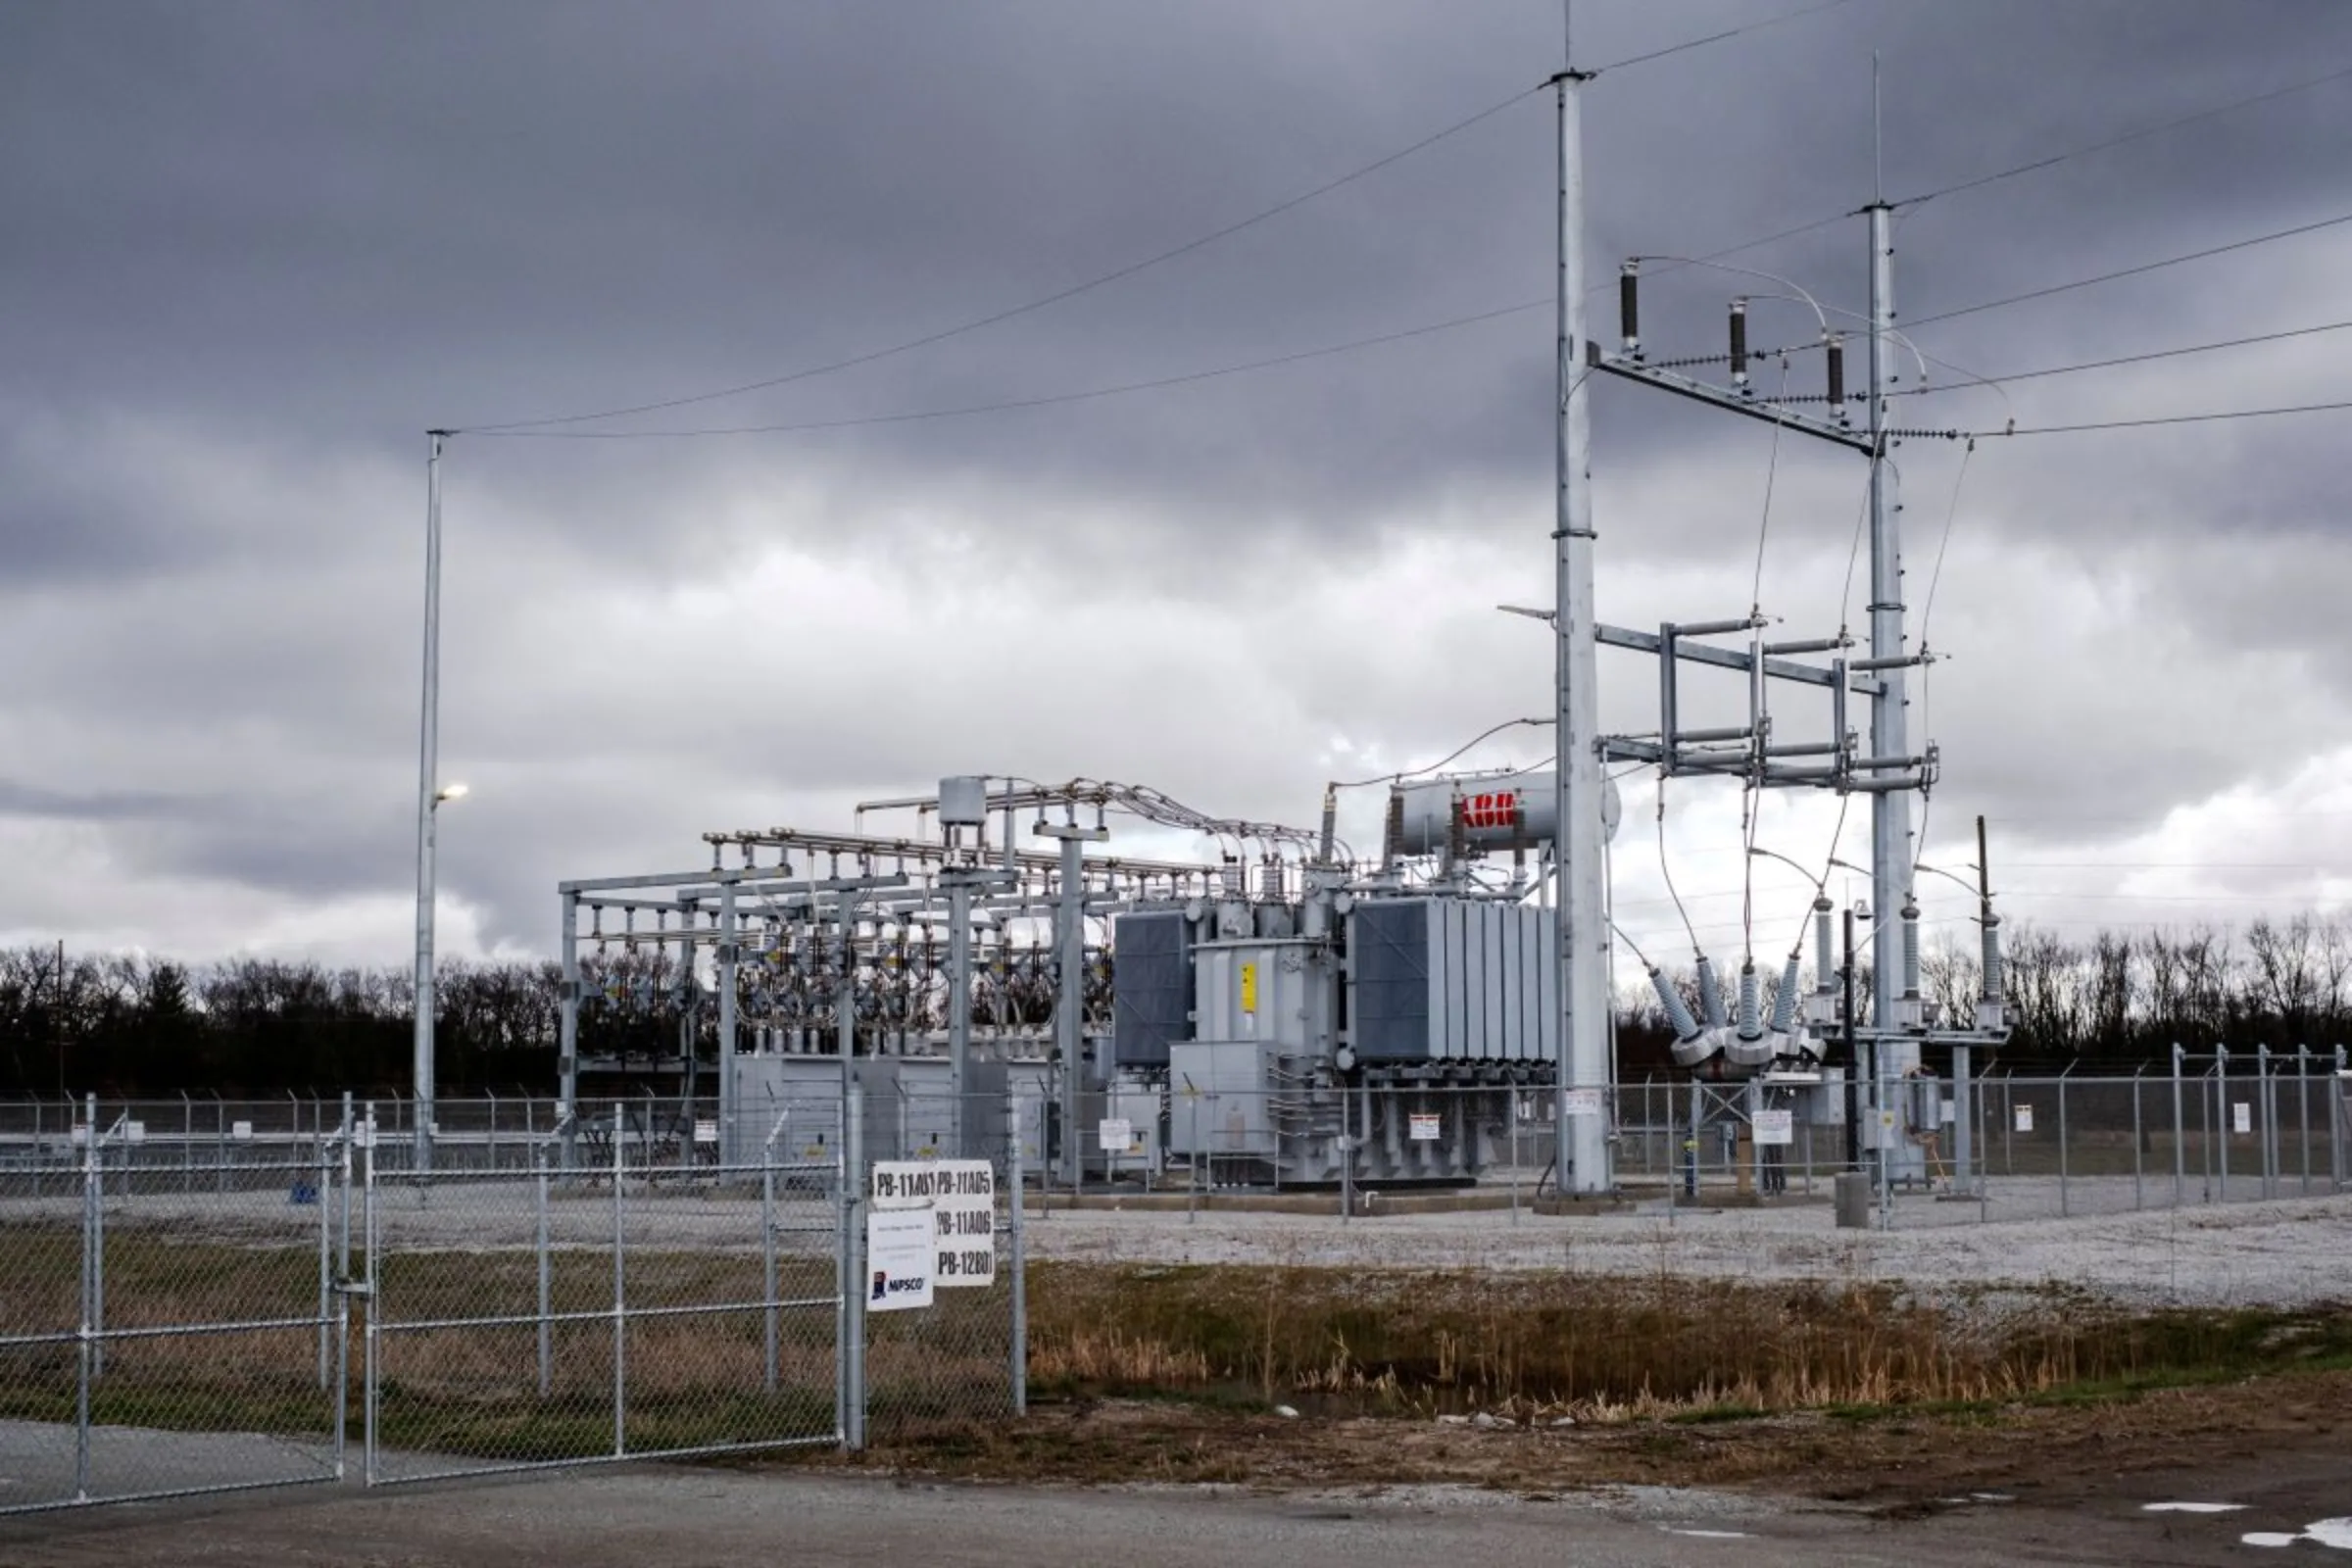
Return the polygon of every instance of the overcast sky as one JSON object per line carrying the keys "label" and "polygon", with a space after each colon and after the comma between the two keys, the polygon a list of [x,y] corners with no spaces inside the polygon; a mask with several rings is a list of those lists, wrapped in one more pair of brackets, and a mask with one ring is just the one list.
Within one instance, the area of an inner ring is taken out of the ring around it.
{"label": "overcast sky", "polygon": [[[402,963],[411,942],[425,431],[663,402],[867,354],[1029,302],[1217,230],[1538,86],[1560,59],[1557,0],[892,3],[19,4],[0,10],[0,940]],[[1544,632],[1490,607],[1549,598],[1549,311],[1543,308],[1275,368],[1029,410],[738,437],[593,442],[461,433],[447,459],[442,770],[474,794],[443,813],[443,951],[549,952],[558,877],[697,865],[707,828],[849,825],[852,803],[969,771],[1143,781],[1215,812],[1310,822],[1324,782],[1434,760],[1499,719],[1549,711]],[[2341,516],[2345,414],[2001,440],[1903,447],[1908,600],[1938,663],[1912,715],[1944,756],[1924,853],[1957,868],[1984,812],[2008,909],[2072,932],[2339,906],[2352,880],[2352,544]],[[1900,200],[2352,68],[2352,9],[2325,0],[1853,0],[1760,30],[1601,74],[1586,91],[1593,278],[1630,253],[1693,257],[1852,211],[1872,197],[1871,56],[1883,59],[1885,194]],[[1159,267],[931,347],[753,394],[558,430],[655,430],[837,421],[1112,387],[1385,335],[1543,299],[1551,271],[1552,110],[1540,92],[1377,172]],[[1940,313],[2349,214],[2350,74],[1901,211],[1897,301],[1927,354],[1987,376],[2352,319],[2352,224],[1934,324]],[[1637,626],[1766,611],[1793,637],[1863,623],[1846,584],[1864,469],[1830,450],[1613,381],[1594,390],[1600,612]],[[2342,400],[2348,332],[1910,401],[1906,421],[1993,429]],[[1671,784],[1664,846],[1704,944],[1741,942],[1738,791]],[[1799,0],[1580,0],[1577,57],[1601,65],[1795,10]],[[1643,943],[1688,951],[1662,887],[1654,787],[1632,778],[1613,868],[1624,922]],[[1780,285],[1694,268],[1653,277],[1642,326],[1655,354],[1714,352],[1728,298]],[[1731,257],[1859,311],[1867,257],[1858,218]],[[1829,854],[1836,802],[1773,795],[1757,841],[1813,864]],[[1653,726],[1650,665],[1603,654],[1606,719]],[[1758,951],[1785,949],[1809,894],[1762,871]],[[1810,339],[1808,313],[1758,302],[1758,344]],[[1534,761],[1549,741],[1521,729],[1465,760]],[[1959,889],[1926,878],[1932,918],[1967,913]],[[1843,853],[1867,855],[1867,809],[1855,808]]]}

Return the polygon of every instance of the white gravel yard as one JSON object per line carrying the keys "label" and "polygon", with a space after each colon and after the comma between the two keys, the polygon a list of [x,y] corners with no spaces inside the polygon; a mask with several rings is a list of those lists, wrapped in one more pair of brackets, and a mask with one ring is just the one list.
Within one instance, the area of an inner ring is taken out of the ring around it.
{"label": "white gravel yard", "polygon": [[[1031,1210],[1026,1230],[1031,1258],[1159,1263],[1265,1263],[1375,1268],[1544,1270],[1623,1276],[1684,1275],[1755,1280],[1885,1281],[1942,1296],[1999,1288],[2070,1289],[2129,1306],[2294,1306],[2352,1301],[2352,1195],[2245,1200],[2169,1208],[2038,1218],[2056,1206],[1997,1180],[1989,1205],[1905,1197],[1889,1230],[1838,1231],[1826,1201],[1768,1208],[1672,1211],[1655,1200],[1616,1212],[1551,1216],[1496,1210],[1337,1216],[1213,1210]],[[537,1224],[533,1188],[526,1179],[458,1183],[422,1201],[413,1188],[378,1189],[375,1227],[387,1248],[498,1251],[532,1248]],[[290,1205],[282,1194],[162,1192],[107,1200],[110,1231],[158,1231],[237,1245],[316,1245],[322,1216],[318,1207]],[[632,1187],[622,1205],[630,1249],[739,1252],[759,1248],[760,1204],[748,1197],[676,1187],[649,1195]],[[557,1192],[548,1203],[548,1237],[555,1247],[609,1246],[614,1219],[609,1188]],[[813,1259],[833,1254],[831,1201],[814,1192],[790,1195],[773,1209],[780,1252]],[[78,1198],[0,1203],[0,1222],[77,1226]]]}
{"label": "white gravel yard", "polygon": [[[2286,1200],[2081,1218],[1951,1223],[1871,1232],[1838,1231],[1825,1206],[1667,1213],[1661,1204],[1626,1213],[1556,1217],[1490,1211],[1387,1216],[1352,1220],[1281,1214],[1056,1211],[1027,1228],[1031,1257],[1170,1263],[1247,1262],[1376,1267],[1511,1270],[1556,1269],[1600,1275],[1675,1274],[1759,1280],[1844,1279],[1899,1283],[1936,1293],[2000,1286],[2068,1287],[2130,1305],[2301,1305],[2352,1300],[2352,1196]],[[1897,1207],[1897,1227],[1910,1224],[1908,1208]]]}

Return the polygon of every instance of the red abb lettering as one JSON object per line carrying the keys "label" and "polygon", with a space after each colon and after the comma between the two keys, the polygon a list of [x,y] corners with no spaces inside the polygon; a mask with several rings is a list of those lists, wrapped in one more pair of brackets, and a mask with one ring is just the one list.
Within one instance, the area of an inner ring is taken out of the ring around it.
{"label": "red abb lettering", "polygon": [[1516,792],[1494,792],[1465,798],[1462,808],[1464,825],[1473,828],[1506,828],[1516,826],[1519,821],[1519,799]]}

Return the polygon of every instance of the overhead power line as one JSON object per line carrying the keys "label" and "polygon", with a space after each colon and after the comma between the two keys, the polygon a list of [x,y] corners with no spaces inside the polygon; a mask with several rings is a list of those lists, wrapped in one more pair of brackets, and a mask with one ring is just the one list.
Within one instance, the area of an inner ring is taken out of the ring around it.
{"label": "overhead power line", "polygon": [[[723,388],[583,413],[451,427],[449,433],[498,433],[589,422],[659,412],[740,396],[867,365],[937,344],[1038,312],[1190,255],[1354,183],[1489,120],[1547,87],[1546,81],[1525,88],[1395,151],[1244,218],[1166,250],[1013,306],[879,349]],[[1850,0],[1823,0],[1805,8],[1616,61],[1599,69],[1616,72],[1788,23],[1854,2]]]}
{"label": "overhead power line", "polygon": [[1441,333],[1553,305],[1552,299],[1544,298],[1400,330],[1301,351],[1167,376],[1059,393],[936,409],[782,423],[662,430],[584,430],[573,428],[475,427],[468,433],[505,439],[574,440],[617,440],[683,439],[827,430],[913,422],[1063,405],[1193,383],[1314,360]]}
{"label": "overhead power line", "polygon": [[1597,69],[1602,72],[1618,71],[1699,48],[1799,20],[1805,17],[1850,4],[1853,0],[1822,0],[1820,3],[1627,58]]}
{"label": "overhead power line", "polygon": [[2069,161],[2276,99],[2306,91],[2352,75],[2351,66],[2292,84],[2244,97],[2062,152],[1905,198],[1893,205],[1915,207],[1942,197],[1982,187],[2016,176],[2061,165]]}
{"label": "overhead power line", "polygon": [[1917,396],[1968,390],[1975,385],[2002,385],[2091,370],[2126,366],[2291,339],[2352,328],[2352,318],[2215,342],[2046,368],[2034,370],[1981,377],[1969,384],[1925,386],[1912,389],[1907,395]]}
{"label": "overhead power line", "polygon": [[1926,437],[1961,435],[1977,438],[2016,437],[2228,421],[2352,410],[2352,400],[2270,408],[2213,411],[2174,416],[2139,417],[1968,432],[1905,432]]}
{"label": "overhead power line", "polygon": [[1182,244],[1019,304],[876,350],[724,388],[591,412],[460,427],[452,433],[494,433],[582,423],[662,411],[735,397],[867,365],[937,344],[1049,308],[1192,254],[1362,179],[1489,120],[1544,89],[1542,83],[1516,92],[1383,157]]}
{"label": "overhead power line", "polygon": [[[2283,87],[2242,97],[2168,121],[1946,185],[1892,203],[1898,207],[1917,207],[1928,202],[2050,168],[2150,136],[2328,84],[2352,75],[2352,66]],[[1692,261],[1714,261],[1808,234],[1854,218],[1853,212],[1839,212],[1696,257]],[[1656,269],[1661,274],[1686,264],[1667,264]],[[1595,288],[1614,287],[1614,279]]]}
{"label": "overhead power line", "polygon": [[2345,224],[2352,221],[2352,214],[2345,214],[2169,258],[1911,319],[1902,325],[1908,330],[2112,281],[2238,251]]}

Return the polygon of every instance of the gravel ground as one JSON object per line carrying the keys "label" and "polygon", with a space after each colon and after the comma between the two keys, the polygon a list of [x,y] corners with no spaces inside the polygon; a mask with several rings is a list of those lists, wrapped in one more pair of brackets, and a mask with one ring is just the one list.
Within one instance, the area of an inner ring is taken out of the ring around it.
{"label": "gravel ground", "polygon": [[[1993,1221],[1867,1232],[1838,1231],[1826,1206],[1671,1213],[1661,1205],[1631,1213],[1554,1218],[1494,1212],[1398,1215],[1357,1220],[1271,1214],[1057,1211],[1028,1228],[1031,1257],[1179,1263],[1242,1262],[1518,1270],[1557,1268],[1599,1275],[1678,1274],[1760,1280],[1832,1279],[1895,1282],[1932,1291],[1990,1286],[2068,1287],[2131,1305],[2305,1305],[2352,1298],[2352,1195],[2070,1219]],[[1938,1208],[1976,1214],[1974,1204],[1940,1204]],[[1906,1208],[1897,1210],[1897,1226],[1915,1224]]]}
{"label": "gravel ground", "polygon": [[[2073,1198],[2091,1213],[2071,1218],[2003,1218],[2046,1211],[2044,1182],[1996,1182],[1987,1205],[1912,1197],[1897,1203],[1892,1230],[1838,1231],[1825,1201],[1758,1209],[1675,1211],[1655,1200],[1621,1212],[1551,1217],[1498,1210],[1357,1217],[1224,1212],[1064,1210],[1031,1214],[1026,1231],[1032,1258],[1172,1263],[1260,1263],[1496,1270],[1559,1269],[1602,1275],[1677,1274],[1758,1280],[1815,1279],[1896,1282],[1941,1294],[1988,1287],[2072,1288],[2130,1306],[2306,1305],[2352,1298],[2352,1194],[2131,1211],[2132,1186],[2075,1182]],[[386,1188],[376,1196],[376,1227],[386,1246],[494,1250],[532,1247],[537,1221],[532,1184],[501,1180],[459,1185],[420,1200],[414,1189]],[[316,1245],[321,1213],[278,1194],[162,1193],[109,1200],[107,1224],[116,1230],[152,1229],[235,1243]],[[754,1200],[679,1190],[625,1196],[622,1220],[632,1247],[738,1251],[758,1247],[760,1205]],[[614,1217],[609,1193],[589,1190],[550,1200],[547,1224],[554,1245],[610,1246]],[[789,1254],[831,1255],[831,1206],[812,1197],[776,1205],[780,1249]],[[0,1204],[0,1218],[77,1223],[78,1200]]]}

